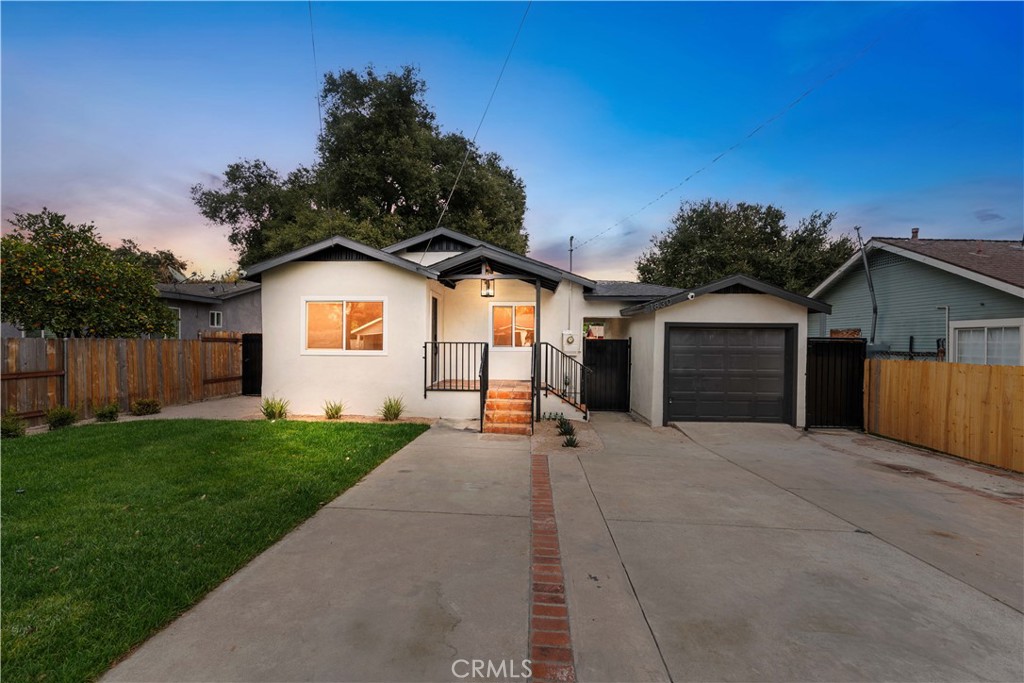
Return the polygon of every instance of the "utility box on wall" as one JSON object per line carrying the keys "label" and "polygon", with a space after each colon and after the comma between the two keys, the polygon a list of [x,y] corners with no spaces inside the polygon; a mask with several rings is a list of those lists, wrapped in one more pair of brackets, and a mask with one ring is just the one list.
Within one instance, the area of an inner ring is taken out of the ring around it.
{"label": "utility box on wall", "polygon": [[581,346],[581,334],[576,332],[568,331],[562,331],[562,352],[571,356],[579,355]]}

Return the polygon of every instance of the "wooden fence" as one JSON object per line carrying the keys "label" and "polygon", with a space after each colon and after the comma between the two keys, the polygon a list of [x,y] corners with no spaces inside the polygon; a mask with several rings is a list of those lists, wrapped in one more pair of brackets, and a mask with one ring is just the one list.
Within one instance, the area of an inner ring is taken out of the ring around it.
{"label": "wooden fence", "polygon": [[1024,368],[1017,366],[992,366],[924,361],[868,360],[864,379],[865,428],[868,432],[933,449],[978,462],[1024,473]]}
{"label": "wooden fence", "polygon": [[2,347],[0,390],[4,411],[12,409],[32,424],[41,422],[47,410],[63,404],[75,410],[81,418],[93,417],[94,409],[116,402],[122,411],[128,411],[132,402],[141,398],[155,398],[165,405],[181,404],[241,393],[242,366],[241,337],[235,332],[216,332],[195,340],[99,339],[4,339]]}

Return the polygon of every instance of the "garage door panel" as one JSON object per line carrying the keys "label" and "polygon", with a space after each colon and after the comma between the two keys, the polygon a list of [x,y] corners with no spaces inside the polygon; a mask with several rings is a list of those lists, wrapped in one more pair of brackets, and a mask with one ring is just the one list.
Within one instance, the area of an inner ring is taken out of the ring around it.
{"label": "garage door panel", "polygon": [[789,349],[786,328],[714,328],[670,327],[667,339],[666,419],[670,421],[755,421],[786,422],[789,418],[793,389],[787,379]]}

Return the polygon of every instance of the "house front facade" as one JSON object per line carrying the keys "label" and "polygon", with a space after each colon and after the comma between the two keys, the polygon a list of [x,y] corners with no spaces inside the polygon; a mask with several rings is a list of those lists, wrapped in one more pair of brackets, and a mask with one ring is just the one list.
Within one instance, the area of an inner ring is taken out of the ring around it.
{"label": "house front facade", "polygon": [[1024,358],[1024,250],[1020,241],[921,239],[916,229],[910,238],[872,238],[863,248],[809,294],[831,305],[832,313],[810,313],[809,334],[818,337],[841,336],[862,337],[869,340],[869,353],[901,357],[927,358],[965,363],[1021,365]]}
{"label": "house front facade", "polygon": [[350,414],[375,414],[387,397],[402,396],[408,416],[480,419],[486,431],[527,433],[537,416],[551,412],[586,418],[596,386],[617,395],[613,404],[657,426],[675,420],[755,420],[803,425],[803,373],[808,310],[828,310],[819,303],[740,276],[689,292],[648,284],[592,280],[443,228],[379,250],[339,236],[250,267],[244,277],[262,283],[263,394],[287,399],[296,414],[318,414],[325,401],[344,401]]}

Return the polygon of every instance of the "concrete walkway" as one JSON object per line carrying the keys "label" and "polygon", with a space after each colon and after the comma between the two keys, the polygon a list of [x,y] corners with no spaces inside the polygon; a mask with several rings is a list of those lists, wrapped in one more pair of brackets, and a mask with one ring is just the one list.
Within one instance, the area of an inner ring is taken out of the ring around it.
{"label": "concrete walkway", "polygon": [[146,643],[104,678],[113,681],[453,681],[452,664],[459,657],[522,661],[527,652],[529,549],[529,439],[435,427],[400,451],[364,479],[219,587],[196,607]]}
{"label": "concrete walkway", "polygon": [[[538,672],[573,674],[578,681],[884,681],[1024,681],[1024,477],[999,474],[855,433],[806,433],[775,425],[690,425],[652,429],[621,414],[597,414],[576,451],[535,439],[540,454],[530,458],[530,440],[436,425],[210,594],[207,598],[107,674],[106,680],[159,681],[457,681],[451,666],[459,659],[518,663],[537,651],[567,667],[535,664]],[[568,632],[556,633],[555,622],[563,622],[567,606]]]}
{"label": "concrete walkway", "polygon": [[1024,618],[1021,613],[1024,542],[1021,477],[996,475],[854,433],[809,435],[780,425],[680,425],[680,430],[648,428],[622,415],[598,414],[593,422],[605,450],[591,454],[553,453],[550,460],[579,681],[720,680],[1024,681]]}

